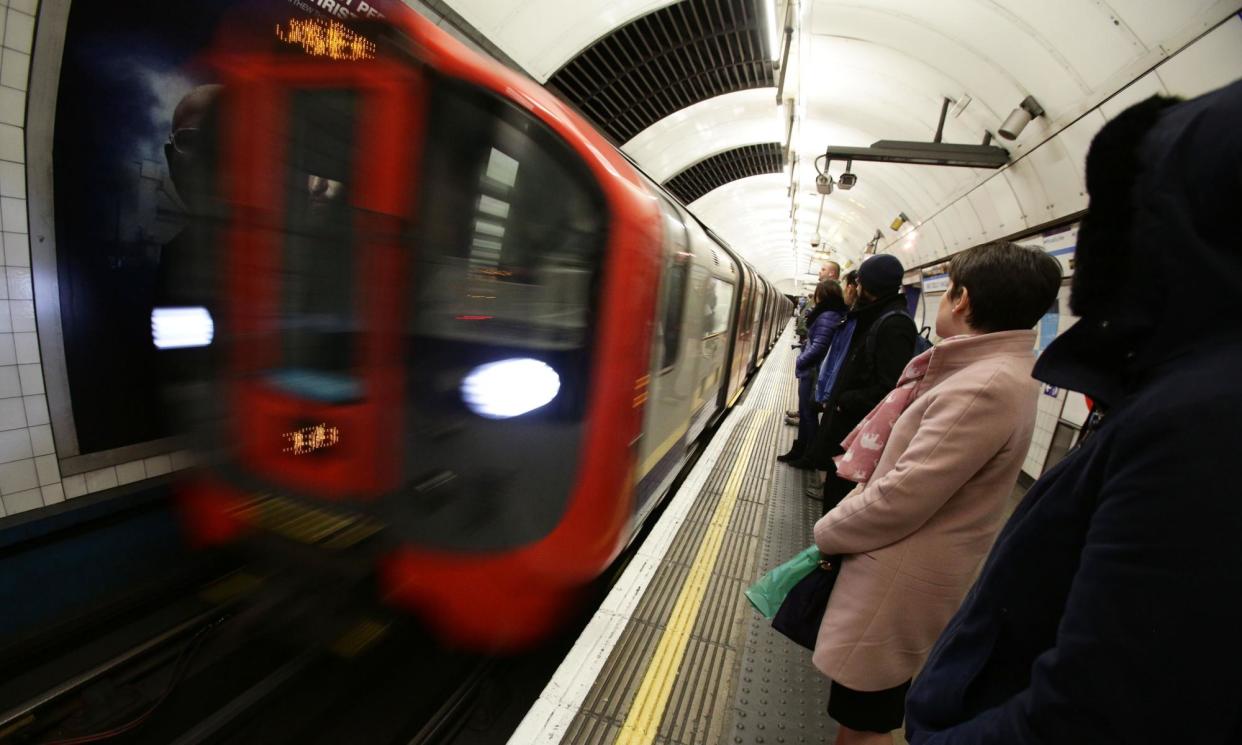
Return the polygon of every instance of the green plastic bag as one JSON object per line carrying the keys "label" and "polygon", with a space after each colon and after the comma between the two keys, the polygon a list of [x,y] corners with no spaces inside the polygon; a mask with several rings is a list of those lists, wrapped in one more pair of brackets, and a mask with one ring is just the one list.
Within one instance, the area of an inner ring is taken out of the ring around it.
{"label": "green plastic bag", "polygon": [[818,567],[822,556],[818,546],[812,545],[791,559],[768,572],[744,592],[751,605],[766,618],[771,619],[779,609],[790,589]]}

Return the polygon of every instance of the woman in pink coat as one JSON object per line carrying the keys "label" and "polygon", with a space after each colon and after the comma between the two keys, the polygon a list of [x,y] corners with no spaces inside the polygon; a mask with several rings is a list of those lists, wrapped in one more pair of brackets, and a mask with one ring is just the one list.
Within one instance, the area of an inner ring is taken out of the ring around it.
{"label": "woman in pink coat", "polygon": [[951,284],[939,306],[935,330],[944,341],[910,362],[893,392],[851,433],[837,462],[841,476],[861,483],[814,526],[815,542],[824,553],[846,555],[819,632],[812,662],[833,681],[828,712],[842,726],[837,745],[892,745],[891,731],[901,726],[906,690],[934,643],[962,601],[1001,526],[1005,506],[1027,452],[1034,425],[1039,386],[1030,376],[1036,337],[1032,328],[1054,301],[1062,278],[1059,263],[1039,250],[997,242],[954,256],[949,271]]}

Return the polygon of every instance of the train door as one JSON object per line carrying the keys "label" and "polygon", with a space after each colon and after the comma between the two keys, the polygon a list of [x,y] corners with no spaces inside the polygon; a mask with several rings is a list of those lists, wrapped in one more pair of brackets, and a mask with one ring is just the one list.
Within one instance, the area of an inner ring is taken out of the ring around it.
{"label": "train door", "polygon": [[665,199],[661,198],[665,256],[655,321],[644,416],[643,435],[638,454],[636,508],[642,515],[653,498],[663,492],[667,481],[674,475],[685,453],[685,441],[694,403],[701,344],[696,321],[690,329],[690,315],[686,311],[689,282],[693,266],[686,226],[676,208]]}
{"label": "train door", "polygon": [[[734,316],[734,298],[738,294],[736,281],[729,281],[719,276],[708,277],[703,308],[705,322],[703,329],[703,353],[709,360],[710,367],[700,384],[705,398],[712,391],[718,391],[716,409],[724,410],[733,396],[733,389],[740,385],[732,371],[732,361],[735,354],[736,338],[730,339],[730,321]],[[701,430],[707,422],[696,422],[698,426],[691,428]],[[709,401],[704,408],[711,406]]]}
{"label": "train door", "polygon": [[766,358],[768,347],[766,334],[768,293],[767,283],[756,272],[756,280],[757,300],[755,304],[753,325],[754,333],[754,364],[756,368],[761,365]]}
{"label": "train door", "polygon": [[729,407],[733,405],[741,393],[749,372],[749,364],[752,352],[753,335],[750,327],[751,311],[754,295],[754,277],[747,264],[739,259],[739,296],[735,311],[735,339],[731,364]]}
{"label": "train door", "polygon": [[769,321],[767,331],[767,340],[770,348],[775,342],[776,335],[775,331],[779,323],[779,311],[780,295],[773,286],[769,303],[769,311],[768,315]]}
{"label": "train door", "polygon": [[232,206],[228,227],[223,324],[228,333],[226,401],[231,412],[222,441],[228,455],[263,488],[294,491],[315,498],[370,498],[398,486],[401,464],[390,443],[401,430],[400,314],[406,258],[402,242],[411,218],[414,183],[408,176],[419,154],[423,76],[414,68],[379,59],[353,66],[254,59],[226,72],[226,95],[247,117],[228,117],[222,136],[228,159],[222,189]]}

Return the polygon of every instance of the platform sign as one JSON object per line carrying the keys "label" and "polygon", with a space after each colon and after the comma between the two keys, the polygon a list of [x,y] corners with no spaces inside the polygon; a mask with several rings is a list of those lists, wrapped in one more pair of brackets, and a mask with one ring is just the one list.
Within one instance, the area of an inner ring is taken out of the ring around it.
{"label": "platform sign", "polygon": [[1073,275],[1074,259],[1078,235],[1078,223],[1074,224],[1043,233],[1041,242],[1043,250],[1058,260],[1061,265],[1063,277]]}
{"label": "platform sign", "polygon": [[950,283],[949,275],[947,273],[925,278],[922,283],[923,292],[931,294],[934,293],[941,293],[947,291]]}
{"label": "platform sign", "polygon": [[169,2],[165,0],[128,0],[124,2],[72,2],[67,19],[58,85],[52,160],[55,215],[55,243],[66,367],[80,453],[85,454],[157,439],[172,433],[164,416],[157,372],[164,361],[152,341],[151,312],[169,272],[170,257],[187,254],[194,214],[202,211],[204,185],[212,166],[199,133],[217,90],[204,58],[225,23],[269,41],[277,28],[292,29],[294,23],[334,24],[339,19],[378,15],[396,6],[397,0],[216,0],[212,2]]}

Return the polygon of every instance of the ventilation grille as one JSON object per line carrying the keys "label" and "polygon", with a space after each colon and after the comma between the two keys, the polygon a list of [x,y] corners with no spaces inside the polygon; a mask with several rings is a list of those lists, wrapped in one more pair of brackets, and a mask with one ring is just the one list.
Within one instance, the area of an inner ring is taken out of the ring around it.
{"label": "ventilation grille", "polygon": [[683,0],[635,20],[595,42],[552,75],[547,83],[620,145],[664,117],[700,101],[739,90],[776,86],[761,0]]}
{"label": "ventilation grille", "polygon": [[713,190],[727,183],[751,176],[781,172],[784,164],[784,148],[781,143],[773,142],[735,148],[710,157],[682,171],[664,183],[665,187],[687,205]]}

